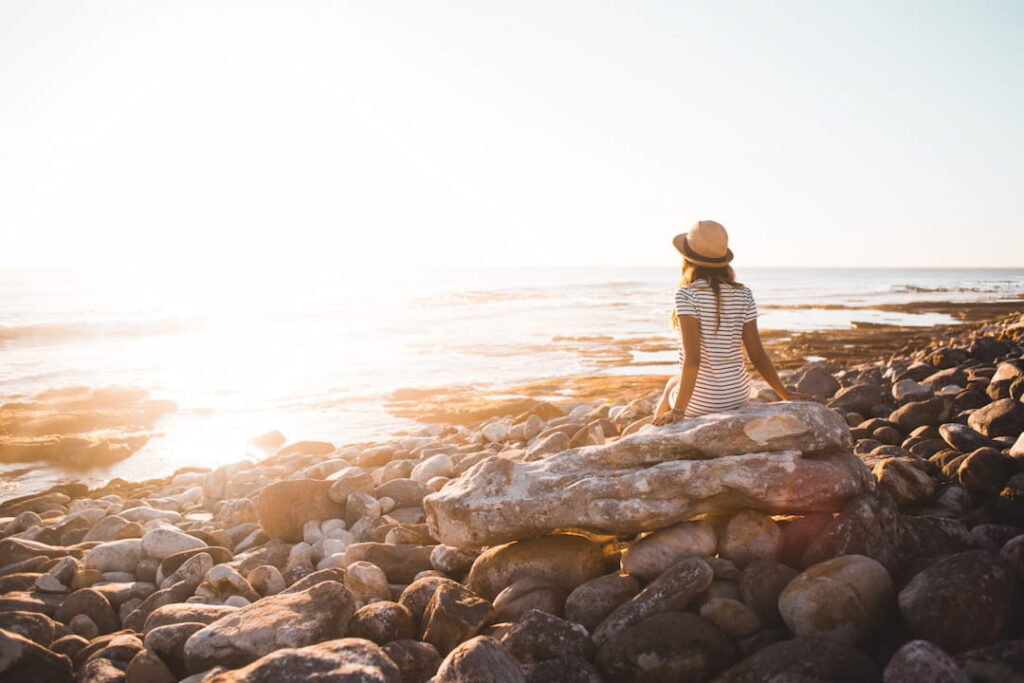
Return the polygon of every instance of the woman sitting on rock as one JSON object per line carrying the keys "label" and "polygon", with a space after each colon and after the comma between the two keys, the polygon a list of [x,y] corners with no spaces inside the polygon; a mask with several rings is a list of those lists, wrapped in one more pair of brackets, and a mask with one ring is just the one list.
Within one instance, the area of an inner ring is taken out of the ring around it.
{"label": "woman sitting on rock", "polygon": [[756,321],[757,311],[751,290],[735,280],[735,274],[729,264],[733,257],[725,228],[716,221],[699,221],[686,233],[677,235],[672,242],[683,256],[682,276],[679,288],[676,292],[672,323],[681,333],[680,372],[668,381],[656,411],[653,425],[665,425],[680,419],[738,408],[748,403],[750,394],[750,379],[744,362],[743,347],[756,368],[771,387],[784,401],[790,398],[762,344]]}

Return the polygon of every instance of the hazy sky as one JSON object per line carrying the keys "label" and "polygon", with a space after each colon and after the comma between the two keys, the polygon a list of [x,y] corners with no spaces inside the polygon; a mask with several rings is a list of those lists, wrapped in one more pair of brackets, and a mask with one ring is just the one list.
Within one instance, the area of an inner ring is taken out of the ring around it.
{"label": "hazy sky", "polygon": [[730,228],[738,265],[1024,266],[1024,3],[1014,1],[740,2],[429,1],[301,2],[2,0],[0,12],[0,265],[204,263],[340,268],[371,264],[676,264],[670,238],[699,218],[714,218]]}

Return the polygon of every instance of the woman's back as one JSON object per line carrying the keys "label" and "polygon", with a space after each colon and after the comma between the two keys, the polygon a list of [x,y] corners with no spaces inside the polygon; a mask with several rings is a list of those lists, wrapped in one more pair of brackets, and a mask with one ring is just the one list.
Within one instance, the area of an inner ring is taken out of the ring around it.
{"label": "woman's back", "polygon": [[[701,356],[700,367],[693,393],[686,410],[687,418],[735,408],[748,403],[750,389],[750,379],[745,366],[743,351],[743,324],[757,318],[757,310],[751,291],[746,286],[725,284],[720,285],[720,316],[719,302],[707,280],[699,279],[691,284],[679,288],[675,295],[675,308],[678,316],[693,316],[699,323],[701,342],[700,350]],[[684,348],[680,345],[680,363],[684,361]]]}

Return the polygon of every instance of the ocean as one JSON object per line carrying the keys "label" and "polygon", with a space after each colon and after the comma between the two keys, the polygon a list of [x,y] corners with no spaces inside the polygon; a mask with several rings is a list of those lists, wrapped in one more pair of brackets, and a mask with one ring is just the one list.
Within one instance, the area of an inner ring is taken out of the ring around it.
{"label": "ocean", "polygon": [[[66,386],[121,386],[147,389],[154,398],[174,400],[180,408],[157,424],[161,434],[129,458],[108,467],[70,471],[47,464],[0,464],[0,497],[13,496],[69,479],[97,483],[114,476],[135,479],[166,475],[185,465],[212,466],[262,454],[247,443],[250,438],[277,428],[290,440],[315,439],[341,444],[377,439],[416,424],[388,415],[382,403],[397,388],[465,385],[498,388],[526,380],[593,373],[671,373],[676,354],[636,352],[646,365],[610,367],[582,351],[587,338],[672,338],[667,318],[679,272],[673,268],[494,268],[434,268],[324,272],[233,270],[223,272],[0,269],[0,403]],[[739,271],[739,279],[752,288],[760,308],[761,329],[809,330],[848,327],[854,321],[924,325],[952,322],[944,313],[908,314],[878,310],[871,307],[915,301],[988,300],[1019,297],[1024,291],[1024,269],[814,269],[750,268]]]}

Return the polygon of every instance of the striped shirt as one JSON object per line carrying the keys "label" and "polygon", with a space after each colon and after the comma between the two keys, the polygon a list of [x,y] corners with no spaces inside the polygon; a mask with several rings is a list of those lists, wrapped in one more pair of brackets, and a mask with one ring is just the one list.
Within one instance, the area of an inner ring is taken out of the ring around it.
{"label": "striped shirt", "polygon": [[[700,346],[701,352],[700,365],[693,393],[685,412],[687,418],[737,408],[748,403],[750,391],[750,378],[746,369],[742,347],[742,330],[744,323],[756,319],[757,309],[750,289],[744,286],[734,287],[724,283],[721,287],[721,319],[717,327],[716,298],[708,282],[700,279],[677,290],[675,294],[675,307],[677,315],[695,317],[698,322],[701,335]],[[684,359],[684,349],[680,343],[680,364]],[[673,390],[671,399],[674,406],[677,392]]]}

